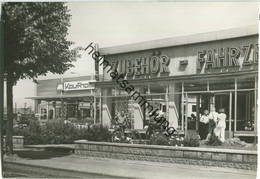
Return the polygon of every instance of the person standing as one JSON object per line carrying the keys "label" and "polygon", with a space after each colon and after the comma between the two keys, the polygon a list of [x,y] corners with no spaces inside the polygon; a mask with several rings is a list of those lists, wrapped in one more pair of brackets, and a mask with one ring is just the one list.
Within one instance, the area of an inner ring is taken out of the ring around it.
{"label": "person standing", "polygon": [[213,119],[215,123],[216,121],[217,123],[217,119],[219,114],[218,111],[217,113],[215,107],[213,106],[209,115],[209,119]]}
{"label": "person standing", "polygon": [[225,135],[226,121],[226,117],[227,117],[225,113],[225,109],[223,108],[222,107],[219,111],[219,114],[217,118],[217,127],[216,125],[215,133],[219,140],[223,143],[225,140]]}
{"label": "person standing", "polygon": [[209,123],[208,128],[207,141],[209,141],[214,132],[214,131],[216,127],[217,119],[219,114],[217,113],[214,106],[211,108],[211,111],[209,115]]}
{"label": "person standing", "polygon": [[199,133],[201,140],[207,139],[206,138],[208,133],[208,129],[209,115],[209,111],[206,109],[205,109],[203,114],[200,119],[199,132]]}
{"label": "person standing", "polygon": [[125,118],[125,114],[123,110],[122,109],[121,113],[119,113],[118,119],[118,123],[122,125],[124,122]]}

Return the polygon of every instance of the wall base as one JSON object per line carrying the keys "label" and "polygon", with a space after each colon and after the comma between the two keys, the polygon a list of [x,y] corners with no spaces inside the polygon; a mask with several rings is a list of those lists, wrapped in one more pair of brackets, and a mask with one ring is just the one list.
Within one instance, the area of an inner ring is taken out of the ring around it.
{"label": "wall base", "polygon": [[232,150],[228,149],[211,149],[207,148],[185,147],[159,146],[150,145],[132,144],[111,143],[101,142],[75,141],[75,154],[83,156],[95,157],[112,158],[117,159],[138,160],[160,162],[172,163],[187,164],[196,165],[211,166],[224,167],[244,169],[253,170],[257,170],[257,151]]}

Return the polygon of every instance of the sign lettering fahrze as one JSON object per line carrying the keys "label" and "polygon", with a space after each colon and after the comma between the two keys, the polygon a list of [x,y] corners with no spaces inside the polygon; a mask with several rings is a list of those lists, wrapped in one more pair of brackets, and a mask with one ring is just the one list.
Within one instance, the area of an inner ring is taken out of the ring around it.
{"label": "sign lettering fahrze", "polygon": [[258,44],[250,44],[237,48],[239,47],[227,47],[223,48],[211,49],[200,51],[198,53],[198,69],[211,69],[224,68],[237,67],[242,68],[243,66],[247,66],[252,65],[258,63]]}
{"label": "sign lettering fahrze", "polygon": [[64,82],[64,91],[70,91],[77,90],[81,90],[94,89],[94,87],[88,83],[92,81],[74,81],[72,82]]}

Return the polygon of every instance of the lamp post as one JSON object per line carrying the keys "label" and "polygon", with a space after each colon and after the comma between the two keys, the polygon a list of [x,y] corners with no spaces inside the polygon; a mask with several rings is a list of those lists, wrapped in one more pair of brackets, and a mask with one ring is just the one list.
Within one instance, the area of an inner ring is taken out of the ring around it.
{"label": "lamp post", "polygon": [[4,81],[4,47],[4,20],[3,13],[1,13],[0,26],[0,121],[1,119],[0,124],[1,124],[0,129],[1,147],[1,163],[3,167],[3,147],[4,149],[3,140],[3,127],[4,119],[3,121],[4,115]]}

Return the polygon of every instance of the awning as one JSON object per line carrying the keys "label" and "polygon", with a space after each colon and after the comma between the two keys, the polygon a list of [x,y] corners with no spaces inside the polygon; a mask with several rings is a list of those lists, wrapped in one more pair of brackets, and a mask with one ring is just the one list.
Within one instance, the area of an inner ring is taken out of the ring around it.
{"label": "awning", "polygon": [[[194,74],[184,75],[170,76],[151,78],[130,79],[127,79],[128,83],[134,85],[142,85],[146,83],[154,83],[159,82],[160,84],[163,80],[164,81],[168,82],[171,81],[179,82],[190,81],[188,82],[196,80],[200,81],[205,80],[213,80],[211,81],[222,79],[228,79],[234,77],[244,76],[249,75],[249,76],[256,75],[258,74],[258,70],[250,70],[248,71],[223,72],[221,73],[216,72],[200,74]],[[117,80],[108,80],[106,81],[101,81],[93,82],[95,85],[95,87],[99,87],[101,88],[114,86],[119,84],[115,81]]]}
{"label": "awning", "polygon": [[53,100],[54,102],[54,100],[59,101],[62,99],[70,100],[74,100],[83,99],[88,101],[93,100],[94,96],[95,95],[86,95],[82,94],[80,95],[64,95],[48,96],[37,96],[29,97],[25,97],[25,99],[41,100],[51,100],[49,101]]}

